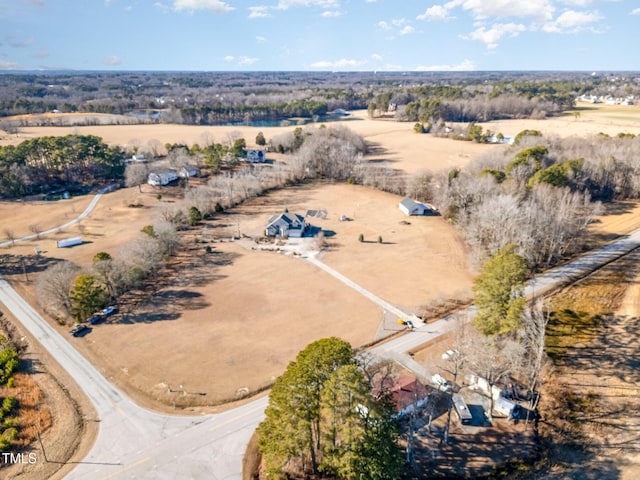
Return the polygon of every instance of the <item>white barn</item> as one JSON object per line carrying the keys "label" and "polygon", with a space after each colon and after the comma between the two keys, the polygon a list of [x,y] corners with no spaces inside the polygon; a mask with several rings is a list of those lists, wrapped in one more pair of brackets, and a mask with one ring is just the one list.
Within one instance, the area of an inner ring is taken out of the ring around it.
{"label": "white barn", "polygon": [[404,214],[409,216],[414,215],[426,215],[433,212],[433,208],[422,203],[416,202],[408,197],[405,197],[399,204],[399,208]]}

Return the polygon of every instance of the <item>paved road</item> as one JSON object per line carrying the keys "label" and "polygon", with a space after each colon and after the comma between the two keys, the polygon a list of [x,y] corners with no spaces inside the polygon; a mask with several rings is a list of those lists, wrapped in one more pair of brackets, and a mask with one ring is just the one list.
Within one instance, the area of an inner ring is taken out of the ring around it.
{"label": "paved road", "polygon": [[[586,254],[579,258],[564,265],[552,269],[529,281],[525,289],[525,295],[530,296],[538,294],[568,282],[582,277],[596,268],[609,262],[640,246],[640,230],[639,230],[612,243],[598,250]],[[476,312],[476,306],[472,306],[455,314],[443,318],[435,322],[427,324],[393,340],[384,343],[372,349],[374,353],[383,356],[395,355],[415,350],[422,345],[450,331],[455,327],[457,318],[472,319]]]}
{"label": "paved road", "polygon": [[95,406],[100,420],[100,432],[91,453],[66,477],[72,479],[142,478],[153,479],[241,479],[242,458],[247,444],[256,426],[262,418],[267,401],[265,397],[223,414],[197,417],[175,416],[156,414],[138,406],[125,396],[79,354],[71,343],[82,339],[64,338],[12,289],[4,279],[0,279],[0,299],[32,335],[47,349],[78,383]]}
{"label": "paved road", "polygon": [[[100,432],[91,453],[66,477],[71,479],[104,480],[113,478],[160,479],[187,479],[240,480],[243,455],[248,441],[262,417],[268,399],[262,398],[228,412],[211,416],[195,417],[174,416],[157,414],[138,407],[113,386],[73,348],[72,343],[81,339],[63,338],[0,277],[0,299],[15,316],[75,379],[95,405],[100,421]],[[528,294],[545,289],[608,261],[640,245],[640,230],[606,247],[559,268],[550,271],[532,281],[527,288]],[[376,347],[373,351],[383,356],[400,355],[450,330],[455,323],[450,316]],[[376,297],[333,270],[343,281],[377,303]],[[382,307],[395,313],[393,306],[383,301]],[[321,262],[314,259],[313,263],[327,271]],[[473,307],[466,313],[473,315]],[[398,311],[400,318],[405,314]]]}

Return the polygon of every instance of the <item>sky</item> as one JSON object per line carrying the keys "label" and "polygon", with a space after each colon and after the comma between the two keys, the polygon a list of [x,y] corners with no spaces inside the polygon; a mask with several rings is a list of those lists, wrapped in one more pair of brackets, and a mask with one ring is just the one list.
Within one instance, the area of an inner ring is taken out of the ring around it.
{"label": "sky", "polygon": [[501,70],[640,71],[640,0],[452,0],[447,2],[410,0],[0,0],[0,70],[213,71],[478,71]]}

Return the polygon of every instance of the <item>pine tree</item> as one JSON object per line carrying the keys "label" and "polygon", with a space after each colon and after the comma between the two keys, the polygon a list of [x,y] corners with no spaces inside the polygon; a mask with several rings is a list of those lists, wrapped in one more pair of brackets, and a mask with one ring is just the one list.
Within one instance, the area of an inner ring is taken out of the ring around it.
{"label": "pine tree", "polygon": [[526,269],[526,263],[523,257],[515,253],[516,245],[507,245],[499,251],[483,265],[481,274],[474,281],[473,289],[476,294],[475,301],[478,312],[474,320],[475,325],[484,335],[497,335],[512,332],[518,329],[525,302],[523,295]]}

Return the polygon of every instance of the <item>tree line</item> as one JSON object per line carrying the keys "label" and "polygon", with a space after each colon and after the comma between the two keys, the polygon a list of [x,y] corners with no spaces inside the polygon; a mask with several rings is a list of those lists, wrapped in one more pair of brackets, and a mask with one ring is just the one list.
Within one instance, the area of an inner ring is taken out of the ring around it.
{"label": "tree line", "polygon": [[17,146],[12,145],[0,147],[0,196],[13,197],[46,192],[60,188],[76,188],[95,185],[101,182],[117,179],[123,172],[123,152],[119,147],[106,145],[99,136],[88,135],[57,136],[39,137],[23,141]]}
{"label": "tree line", "polygon": [[[278,120],[290,117],[313,117],[337,109],[368,109],[373,115],[389,111],[389,105],[399,106],[396,111],[398,119],[423,122],[450,121],[480,121],[499,118],[528,117],[540,118],[570,107],[578,95],[612,90],[637,97],[640,93],[635,74],[595,76],[577,72],[313,72],[101,72],[49,73],[39,74],[0,74],[0,117],[5,116],[53,112],[87,112],[132,115],[141,123],[156,122],[202,124],[213,124],[239,121]],[[5,127],[27,125],[33,120],[4,121]]]}

